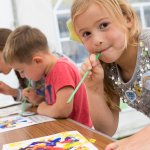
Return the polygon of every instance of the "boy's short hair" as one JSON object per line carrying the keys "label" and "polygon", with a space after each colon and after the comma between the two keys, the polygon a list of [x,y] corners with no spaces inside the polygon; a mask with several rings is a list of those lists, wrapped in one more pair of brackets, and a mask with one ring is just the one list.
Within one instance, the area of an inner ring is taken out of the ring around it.
{"label": "boy's short hair", "polygon": [[2,52],[6,43],[8,37],[12,31],[13,30],[11,30],[7,28],[0,28],[0,52]]}
{"label": "boy's short hair", "polygon": [[32,60],[33,55],[38,52],[47,52],[48,50],[48,44],[46,36],[42,33],[39,29],[31,27],[27,25],[24,25],[17,28],[12,32],[8,38],[8,39],[4,48],[3,55],[3,56],[5,63],[10,64],[15,63],[13,62],[25,63],[29,64]]}

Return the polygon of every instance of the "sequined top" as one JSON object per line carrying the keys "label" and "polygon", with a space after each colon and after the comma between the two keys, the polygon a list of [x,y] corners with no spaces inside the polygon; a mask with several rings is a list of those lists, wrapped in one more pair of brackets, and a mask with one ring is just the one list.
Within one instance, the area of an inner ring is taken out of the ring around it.
{"label": "sequined top", "polygon": [[116,64],[111,64],[109,71],[109,79],[111,79],[111,81],[115,89],[119,93],[120,99],[121,99],[130,106],[150,117],[150,29],[145,29],[147,30],[143,30],[142,34],[140,35],[139,40],[138,50],[136,66],[133,74],[131,79],[127,82],[125,83],[121,77],[121,75],[119,72],[119,70]]}

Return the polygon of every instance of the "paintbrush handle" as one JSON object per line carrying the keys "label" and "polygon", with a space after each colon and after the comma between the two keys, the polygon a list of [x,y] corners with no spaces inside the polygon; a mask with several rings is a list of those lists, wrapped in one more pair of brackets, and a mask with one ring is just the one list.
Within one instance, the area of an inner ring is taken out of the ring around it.
{"label": "paintbrush handle", "polygon": [[26,100],[26,99],[25,95],[23,101],[22,105],[22,109],[21,114],[25,113],[24,112]]}
{"label": "paintbrush handle", "polygon": [[69,98],[67,102],[68,103],[70,103],[72,100],[74,96],[78,90],[81,85],[88,74],[90,70],[87,70],[82,78],[78,84],[74,91]]}
{"label": "paintbrush handle", "polygon": [[[27,99],[24,95],[23,103],[22,104],[21,115],[23,115],[25,108],[25,104]],[[27,85],[28,89],[31,85],[31,80],[28,81],[28,87]]]}
{"label": "paintbrush handle", "polygon": [[[72,100],[74,96],[83,82],[84,80],[87,76],[90,70],[89,68],[85,73],[84,75],[78,84],[74,91],[71,95],[67,101],[67,103],[70,103]],[[98,53],[96,56],[96,60],[98,60],[98,59],[101,54],[102,53]]]}

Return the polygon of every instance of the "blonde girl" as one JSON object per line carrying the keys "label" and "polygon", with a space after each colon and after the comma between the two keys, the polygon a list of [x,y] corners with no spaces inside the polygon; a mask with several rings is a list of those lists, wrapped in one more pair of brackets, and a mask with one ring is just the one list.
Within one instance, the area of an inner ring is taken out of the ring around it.
{"label": "blonde girl", "polygon": [[[137,15],[136,14],[130,5],[126,0],[74,0],[71,11],[71,17],[72,29],[74,33],[72,38],[76,37],[77,40],[83,43],[90,54],[81,67],[81,76],[85,73],[88,68],[91,71],[85,81],[88,96],[90,111],[95,128],[100,131],[110,135],[113,135],[117,129],[119,113],[119,107],[120,99],[132,107],[140,111],[149,117],[150,117],[150,102],[148,97],[150,96],[150,89],[145,88],[142,84],[142,76],[150,70],[149,54],[150,52],[150,30],[141,30]],[[114,143],[107,146],[106,150],[130,150],[131,146],[133,150],[139,149],[142,150],[150,149],[149,144],[150,140],[146,141],[142,138],[148,136],[148,130],[150,133],[150,126],[139,133],[126,139]],[[95,57],[97,53],[101,53],[98,62]]]}

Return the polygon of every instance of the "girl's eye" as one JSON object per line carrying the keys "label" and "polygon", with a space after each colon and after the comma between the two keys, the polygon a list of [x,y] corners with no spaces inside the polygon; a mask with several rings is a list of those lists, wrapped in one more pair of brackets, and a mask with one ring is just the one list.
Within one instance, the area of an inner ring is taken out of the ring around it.
{"label": "girl's eye", "polygon": [[85,38],[87,37],[92,33],[88,32],[85,32],[81,35]]}
{"label": "girl's eye", "polygon": [[99,26],[100,29],[104,29],[108,27],[109,23],[108,23],[104,22],[106,23],[101,23]]}

